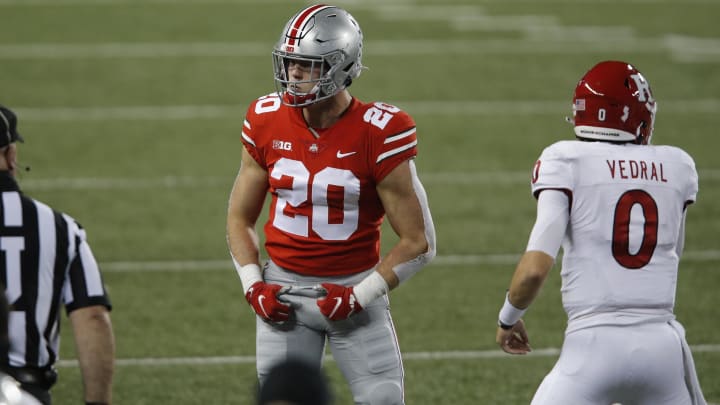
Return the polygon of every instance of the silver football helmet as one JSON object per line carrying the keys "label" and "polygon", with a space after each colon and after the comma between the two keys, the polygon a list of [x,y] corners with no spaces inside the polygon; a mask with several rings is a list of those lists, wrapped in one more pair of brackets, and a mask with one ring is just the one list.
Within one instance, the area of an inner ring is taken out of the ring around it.
{"label": "silver football helmet", "polygon": [[[303,107],[333,96],[348,87],[354,79],[359,76],[363,68],[361,63],[363,34],[358,23],[348,12],[338,7],[325,5],[313,5],[302,10],[289,20],[273,50],[274,75],[277,90],[285,104],[296,107]],[[290,62],[299,64],[311,72],[319,70],[319,76],[300,82],[291,80],[288,74]],[[314,84],[311,90],[302,93],[294,86],[300,83],[310,83]]]}

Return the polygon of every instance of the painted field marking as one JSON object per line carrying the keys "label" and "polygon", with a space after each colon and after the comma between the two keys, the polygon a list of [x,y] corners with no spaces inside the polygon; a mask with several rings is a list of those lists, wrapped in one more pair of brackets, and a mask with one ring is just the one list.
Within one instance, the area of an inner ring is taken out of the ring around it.
{"label": "painted field marking", "polygon": [[[202,119],[235,118],[245,113],[247,105],[170,105],[166,106],[86,107],[53,107],[45,108],[16,106],[12,109],[25,121],[56,122],[67,121],[80,122],[84,121],[133,120],[150,120],[154,121],[171,120],[193,120]],[[485,114],[498,115],[510,115],[569,114],[571,110],[570,101],[546,100],[446,100],[438,101],[422,100],[418,101],[384,100],[414,115],[445,115],[449,116]],[[676,100],[664,100],[662,104],[663,114],[671,113],[682,114],[720,114],[720,98],[710,99]]]}
{"label": "painted field marking", "polygon": [[[436,55],[466,55],[470,54],[517,55],[542,54],[571,55],[613,52],[624,54],[666,54],[676,62],[685,63],[703,62],[708,63],[718,62],[720,51],[717,46],[719,38],[700,38],[687,36],[667,35],[654,38],[636,38],[632,36],[623,37],[615,41],[597,41],[583,38],[593,33],[584,33],[577,39],[561,35],[550,36],[547,32],[543,35],[536,33],[529,38],[509,39],[389,40],[366,41],[365,47],[372,50],[373,56]],[[85,43],[13,43],[0,45],[0,60],[90,59],[196,57],[232,57],[236,58],[259,57],[266,58],[273,43],[255,41],[247,42],[151,42],[139,43],[121,42],[89,44]]]}
{"label": "painted field marking", "polygon": [[[256,356],[219,356],[197,357],[168,357],[164,358],[156,357],[116,359],[115,364],[119,366],[164,366],[187,365],[249,364],[255,364]],[[403,361],[444,360],[474,360],[502,358],[511,359],[516,357],[499,350],[470,350],[468,351],[431,351],[407,352],[402,354]],[[554,357],[560,354],[560,348],[543,348],[535,349],[526,356],[531,357]],[[720,352],[720,344],[708,344],[704,345],[690,345],[693,354],[704,353],[715,353]],[[61,360],[57,363],[58,367],[78,367],[77,360],[73,359]],[[326,361],[334,361],[331,354],[326,357]]]}
{"label": "painted field marking", "polygon": [[[228,192],[234,180],[234,176],[167,176],[143,178],[95,177],[57,178],[36,178],[29,175],[19,179],[24,189],[31,191],[76,190],[105,190],[109,191],[161,189],[207,188],[226,187]],[[439,172],[429,171],[420,173],[421,180],[427,186],[453,184],[486,185],[509,184],[529,184],[530,170],[525,171],[515,171],[511,170],[501,171],[455,172]],[[720,180],[720,169],[700,169],[699,174],[700,182],[714,182]]]}
{"label": "painted field marking", "polygon": [[[234,268],[230,259],[212,259],[210,260],[173,260],[165,261],[161,260],[153,261],[111,261],[99,263],[103,272],[112,273],[155,272],[164,272],[229,271]],[[438,255],[428,266],[441,267],[489,264],[514,264],[520,259],[520,254],[479,254],[475,255]],[[720,260],[720,250],[688,250],[682,254],[681,262],[711,262]]]}
{"label": "painted field marking", "polygon": [[[49,6],[59,6],[70,7],[91,5],[96,6],[102,5],[113,6],[128,4],[129,5],[137,5],[137,0],[0,0],[0,6],[21,6],[26,7]],[[287,4],[296,5],[298,1],[288,0],[143,0],[143,4],[163,4],[171,6],[200,4],[205,5],[213,4],[246,5]],[[616,4],[621,5],[634,4],[649,5],[676,4],[677,0],[544,0],[542,4],[574,4],[581,3],[604,4]],[[333,4],[355,8],[366,8],[373,6],[392,4],[415,4],[414,0],[336,0]],[[683,0],[683,5],[696,5],[717,4],[717,0]],[[506,0],[473,0],[477,3],[484,4],[504,4]],[[536,4],[538,0],[514,0],[512,4]],[[305,4],[313,4],[313,1],[304,1]]]}

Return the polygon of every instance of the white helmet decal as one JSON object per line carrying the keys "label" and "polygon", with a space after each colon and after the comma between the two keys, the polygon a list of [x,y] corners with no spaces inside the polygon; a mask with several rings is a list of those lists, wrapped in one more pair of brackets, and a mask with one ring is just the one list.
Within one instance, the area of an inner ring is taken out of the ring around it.
{"label": "white helmet decal", "polygon": [[634,81],[636,85],[638,94],[637,94],[639,102],[645,102],[649,101],[650,102],[654,101],[650,89],[649,84],[642,75],[641,73],[637,72],[637,73],[629,75]]}

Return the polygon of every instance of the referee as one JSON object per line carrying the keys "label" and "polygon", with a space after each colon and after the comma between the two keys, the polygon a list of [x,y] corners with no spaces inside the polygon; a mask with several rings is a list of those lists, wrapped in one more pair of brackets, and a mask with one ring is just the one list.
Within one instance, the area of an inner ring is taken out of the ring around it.
{"label": "referee", "polygon": [[22,194],[15,179],[17,164],[17,141],[24,142],[17,130],[17,118],[11,110],[0,105],[0,231],[0,281],[5,285],[5,295],[10,306],[8,326],[10,348],[0,350],[0,370],[20,381],[22,388],[36,397],[45,405],[51,404],[50,390],[58,377],[54,366],[59,354],[59,328],[61,305],[65,306],[73,331],[76,349],[84,387],[85,404],[110,404],[115,350],[114,338],[109,312],[111,308],[110,301],[104,287],[99,269],[86,238],[84,230],[74,219]]}

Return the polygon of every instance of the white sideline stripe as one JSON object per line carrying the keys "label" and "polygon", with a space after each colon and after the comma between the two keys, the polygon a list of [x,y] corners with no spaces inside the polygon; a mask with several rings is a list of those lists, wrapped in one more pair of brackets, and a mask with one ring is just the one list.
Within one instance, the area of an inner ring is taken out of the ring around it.
{"label": "white sideline stripe", "polygon": [[[47,108],[17,107],[13,109],[25,121],[86,121],[109,120],[182,120],[234,118],[244,114],[247,106],[243,105],[173,105],[167,106],[88,107],[54,107]],[[421,101],[388,101],[412,114],[441,115],[464,115],[487,114],[500,115],[571,114],[570,101],[547,100],[462,100]],[[662,113],[703,114],[720,114],[720,99],[711,99],[677,100],[666,100],[661,102]]]}
{"label": "white sideline stripe", "polygon": [[[69,6],[137,4],[137,0],[0,0],[0,6]],[[296,4],[290,0],[143,0],[143,4],[166,4],[170,5],[193,4],[233,4],[262,5],[270,3],[279,4]],[[582,3],[605,4],[646,4],[650,5],[671,4],[676,4],[677,0],[545,0],[542,4],[571,4]],[[345,5],[359,8],[370,5],[376,6],[378,5],[415,3],[411,0],[394,0],[390,2],[386,0],[336,0],[334,3],[340,6]],[[716,4],[717,0],[683,0],[683,5],[702,4]],[[507,0],[475,0],[476,3],[487,4],[503,3]],[[536,4],[536,0],[514,0],[512,4]],[[313,2],[305,1],[307,5]]]}
{"label": "white sideline stripe", "polygon": [[[157,358],[158,357],[116,359],[115,364],[119,366],[159,366],[192,365],[247,364],[255,364],[256,356],[211,356],[209,357],[179,357]],[[425,360],[465,360],[502,358],[511,359],[516,357],[505,353],[500,350],[482,350],[478,351],[437,351],[409,352],[401,354],[404,361]],[[543,348],[534,350],[526,356],[533,357],[554,357],[560,354],[560,348]],[[715,353],[720,352],[720,344],[711,344],[707,345],[690,345],[694,354],[701,353]],[[78,367],[77,360],[61,360],[57,363],[57,367]],[[334,361],[331,354],[326,357],[326,361]]]}
{"label": "white sideline stripe", "polygon": [[[98,177],[80,178],[61,178],[45,179],[28,177],[20,179],[24,189],[34,191],[73,190],[135,190],[158,189],[204,188],[225,187],[229,190],[235,177],[209,176],[165,176],[153,178],[102,178]],[[483,184],[489,185],[506,184],[522,184],[529,183],[530,175],[530,170],[525,171],[503,171],[495,172],[491,171],[479,172],[433,172],[421,173],[420,178],[425,185],[468,184],[478,185]],[[707,169],[699,171],[700,182],[720,180],[720,169]]]}
{"label": "white sideline stripe", "polygon": [[[217,270],[229,271],[234,268],[230,259],[213,259],[213,260],[141,261],[115,261],[103,262],[99,265],[104,273],[156,272],[163,272],[167,271],[180,272],[208,271]],[[480,254],[476,255],[438,255],[428,266],[456,266],[490,264],[514,264],[520,259],[520,254]],[[684,251],[680,262],[710,262],[720,260],[720,250]]]}
{"label": "white sideline stripe", "polygon": [[[137,0],[0,0],[0,6],[65,6],[108,5],[137,4]],[[142,4],[166,4],[170,5],[193,4],[223,4],[262,5],[270,3],[279,4],[296,4],[290,0],[144,0]],[[647,4],[651,5],[668,4],[676,4],[676,0],[545,0],[542,4],[574,4],[578,3],[609,4]],[[390,3],[386,0],[337,0],[333,3],[340,5],[351,5],[360,8],[369,4],[376,5],[415,3],[411,0],[394,0]],[[683,0],[683,5],[700,4],[716,4],[716,0]],[[485,4],[501,3],[506,0],[474,0],[478,3]],[[537,0],[515,0],[512,4],[535,4]]]}
{"label": "white sideline stripe", "polygon": [[[514,54],[524,55],[533,54],[556,54],[565,55],[616,52],[638,54],[650,54],[667,53],[679,62],[716,62],[719,55],[716,45],[718,38],[701,38],[673,35],[666,35],[651,39],[638,39],[631,35],[622,36],[611,41],[598,41],[588,38],[540,36],[521,39],[393,40],[367,41],[364,47],[375,56],[421,55]],[[158,58],[195,56],[212,57],[266,57],[273,44],[254,40],[253,42],[148,42],[144,43],[112,42],[95,44],[81,43],[17,43],[0,45],[0,59],[13,60],[38,59],[111,58]]]}
{"label": "white sideline stripe", "polygon": [[99,178],[64,178],[50,179],[28,178],[21,179],[24,188],[31,190],[49,191],[54,190],[133,190],[156,189],[172,189],[225,186],[229,188],[233,185],[234,177],[209,176],[166,176],[154,178]]}
{"label": "white sideline stripe", "polygon": [[[83,6],[90,5],[94,6],[99,5],[119,5],[123,4],[134,5],[138,4],[137,0],[0,0],[0,6]],[[291,0],[143,0],[142,4],[166,4],[170,5],[193,4],[200,4],[204,5],[217,4],[263,5],[268,3],[283,4],[291,3]]]}

